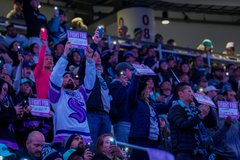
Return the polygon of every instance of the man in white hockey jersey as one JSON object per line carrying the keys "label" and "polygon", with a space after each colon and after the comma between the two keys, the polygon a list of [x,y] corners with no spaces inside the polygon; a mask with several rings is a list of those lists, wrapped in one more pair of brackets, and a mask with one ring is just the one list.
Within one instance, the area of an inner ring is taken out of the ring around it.
{"label": "man in white hockey jersey", "polygon": [[65,139],[71,135],[76,134],[80,135],[87,141],[91,140],[90,133],[86,113],[86,107],[85,103],[94,85],[96,78],[95,61],[92,59],[93,51],[89,46],[85,51],[86,61],[86,67],[85,72],[84,83],[76,90],[74,90],[75,86],[72,76],[69,72],[64,72],[68,64],[67,56],[70,51],[71,47],[71,43],[67,41],[65,48],[64,53],[61,57],[57,62],[50,77],[50,81],[49,98],[52,105],[55,113],[54,118],[54,143],[61,143]]}

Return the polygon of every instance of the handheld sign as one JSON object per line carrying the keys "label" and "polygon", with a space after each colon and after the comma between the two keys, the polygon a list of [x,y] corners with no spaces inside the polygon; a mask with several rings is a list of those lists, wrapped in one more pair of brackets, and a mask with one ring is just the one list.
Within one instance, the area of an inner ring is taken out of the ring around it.
{"label": "handheld sign", "polygon": [[211,99],[211,98],[205,95],[197,93],[193,93],[193,95],[197,101],[198,103],[202,104],[206,104],[212,107],[216,108],[216,106],[212,100]]}
{"label": "handheld sign", "polygon": [[137,64],[132,64],[132,65],[136,71],[139,75],[156,75],[156,74],[152,69],[147,66],[145,66]]}
{"label": "handheld sign", "polygon": [[76,48],[83,49],[87,48],[88,44],[87,38],[87,34],[86,32],[82,32],[70,30],[67,30],[67,33],[68,41],[71,42],[73,48]]}
{"label": "handheld sign", "polygon": [[49,117],[51,116],[50,111],[50,103],[48,99],[41,99],[33,98],[29,98],[29,106],[30,104],[32,108],[31,110],[31,114],[36,116],[45,117]]}
{"label": "handheld sign", "polygon": [[238,103],[239,102],[232,102],[222,101],[218,101],[218,107],[219,117],[222,118],[227,118],[225,117],[230,116],[234,119],[238,119],[239,118]]}

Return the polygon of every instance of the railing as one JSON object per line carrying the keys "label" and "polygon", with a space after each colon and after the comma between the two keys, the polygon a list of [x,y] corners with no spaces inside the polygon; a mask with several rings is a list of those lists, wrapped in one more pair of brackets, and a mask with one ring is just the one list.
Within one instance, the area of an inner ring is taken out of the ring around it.
{"label": "railing", "polygon": [[[238,56],[231,56],[220,53],[211,53],[200,50],[195,49],[191,48],[182,47],[178,46],[173,47],[173,50],[167,50],[162,48],[170,47],[167,45],[160,45],[156,43],[150,42],[142,41],[139,43],[143,44],[155,46],[157,48],[155,48],[158,52],[159,53],[159,57],[162,58],[163,57],[163,53],[169,53],[177,56],[181,56],[194,57],[201,55],[206,59],[207,59],[207,61],[209,69],[211,69],[211,65],[212,61],[217,61],[221,62],[228,63],[240,64],[240,57]],[[0,17],[0,26],[5,27],[9,24],[5,22],[7,22],[11,23],[12,22],[14,23],[16,28],[23,31],[26,31],[27,28],[25,24],[25,21],[22,20],[8,19],[4,17]],[[130,39],[126,39],[120,38],[116,36],[107,35],[108,39],[108,43],[109,47],[110,45],[113,41],[114,40],[119,40],[131,42],[134,42],[134,40]],[[130,47],[131,45],[130,46],[125,44],[120,44],[121,47],[124,48]]]}

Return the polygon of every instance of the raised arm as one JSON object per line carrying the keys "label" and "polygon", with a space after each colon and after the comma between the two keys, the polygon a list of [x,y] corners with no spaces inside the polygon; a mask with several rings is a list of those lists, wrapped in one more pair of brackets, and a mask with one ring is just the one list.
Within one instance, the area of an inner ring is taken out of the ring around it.
{"label": "raised arm", "polygon": [[94,60],[92,59],[93,51],[89,46],[85,51],[86,61],[85,75],[84,79],[84,83],[81,87],[80,85],[80,91],[83,95],[86,102],[89,96],[90,95],[95,83],[96,79],[96,69]]}
{"label": "raised arm", "polygon": [[40,36],[40,38],[42,42],[42,43],[39,54],[38,61],[34,70],[34,75],[35,79],[38,77],[44,67],[44,59],[46,51],[46,42],[43,37],[43,33],[41,31]]}
{"label": "raised arm", "polygon": [[55,103],[57,103],[61,95],[61,89],[63,81],[63,76],[68,63],[67,56],[71,48],[71,43],[69,42],[68,41],[65,47],[64,53],[57,62],[53,69],[52,73],[50,77],[50,83],[49,94],[49,98],[50,102]]}

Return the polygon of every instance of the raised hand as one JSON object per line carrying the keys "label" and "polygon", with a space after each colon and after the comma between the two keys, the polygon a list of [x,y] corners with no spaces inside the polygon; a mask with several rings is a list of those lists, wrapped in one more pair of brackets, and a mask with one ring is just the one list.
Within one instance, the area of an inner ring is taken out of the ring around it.
{"label": "raised hand", "polygon": [[64,54],[66,57],[69,53],[72,47],[72,46],[71,42],[68,41],[65,46],[64,53]]}
{"label": "raised hand", "polygon": [[94,53],[93,49],[91,49],[91,48],[88,44],[88,46],[85,51],[86,60],[87,59],[91,59],[92,58]]}
{"label": "raised hand", "polygon": [[210,107],[208,105],[204,104],[205,105],[201,105],[197,108],[199,109],[201,113],[200,114],[200,118],[202,118],[202,119],[206,117],[208,114],[210,110]]}

